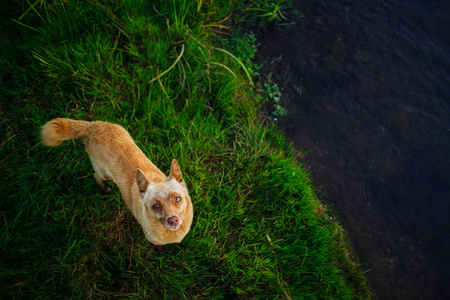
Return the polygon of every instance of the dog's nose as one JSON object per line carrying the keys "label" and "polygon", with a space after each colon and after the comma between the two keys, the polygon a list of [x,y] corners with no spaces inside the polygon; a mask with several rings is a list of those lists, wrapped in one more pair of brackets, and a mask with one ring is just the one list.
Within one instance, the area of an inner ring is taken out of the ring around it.
{"label": "dog's nose", "polygon": [[177,216],[172,216],[174,217],[170,217],[168,220],[169,225],[173,226],[177,226],[179,222],[179,220]]}

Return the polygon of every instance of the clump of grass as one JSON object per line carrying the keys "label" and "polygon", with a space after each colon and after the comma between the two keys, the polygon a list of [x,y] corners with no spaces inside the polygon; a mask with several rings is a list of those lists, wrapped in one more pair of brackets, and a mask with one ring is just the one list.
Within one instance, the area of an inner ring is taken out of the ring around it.
{"label": "clump of grass", "polygon": [[280,105],[281,92],[280,91],[277,84],[275,83],[265,83],[263,88],[261,90],[261,97],[267,108],[267,109],[274,118],[275,120],[279,117],[282,117],[286,115],[286,109]]}
{"label": "clump of grass", "polygon": [[[338,299],[371,297],[359,268],[350,260],[341,227],[328,219],[326,210],[318,201],[307,174],[297,160],[296,154],[279,132],[258,123],[261,104],[250,85],[244,68],[227,51],[214,51],[220,43],[211,24],[218,24],[232,12],[233,3],[225,1],[122,1],[35,1],[31,10],[15,1],[2,12],[1,25],[11,33],[4,37],[0,55],[1,104],[0,128],[3,133],[0,143],[0,189],[3,199],[0,203],[0,298],[135,298],[139,299],[206,298],[216,299],[239,298]],[[144,237],[139,225],[127,209],[117,189],[113,195],[106,196],[98,193],[89,160],[80,141],[69,141],[56,148],[46,148],[39,143],[39,127],[54,117],[109,121],[124,126],[142,149],[155,164],[167,173],[172,158],[176,158],[181,166],[195,206],[195,220],[191,231],[181,244],[168,246],[163,253],[155,252]]]}
{"label": "clump of grass", "polygon": [[256,38],[254,34],[250,32],[243,32],[239,30],[234,30],[231,34],[231,36],[223,40],[224,47],[232,53],[237,53],[240,57],[242,61],[245,66],[251,73],[252,77],[259,76],[258,70],[262,67],[254,63],[254,57],[256,53],[257,49],[257,45]]}
{"label": "clump of grass", "polygon": [[287,20],[285,16],[284,16],[282,12],[283,6],[282,6],[285,1],[281,0],[272,1],[264,0],[260,0],[256,1],[255,0],[253,5],[245,9],[245,11],[249,11],[254,13],[257,17],[262,19],[267,22],[272,22],[275,20]]}

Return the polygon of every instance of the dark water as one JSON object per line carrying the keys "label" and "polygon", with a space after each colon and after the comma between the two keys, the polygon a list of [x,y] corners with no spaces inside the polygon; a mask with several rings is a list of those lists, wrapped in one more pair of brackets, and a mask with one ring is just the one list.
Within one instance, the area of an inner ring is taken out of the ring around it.
{"label": "dark water", "polygon": [[302,0],[299,4],[306,19],[287,30],[274,30],[259,36],[259,56],[266,61],[266,73],[272,72],[272,81],[278,82],[283,95],[284,106],[291,112],[282,123],[297,149],[307,151],[303,160],[311,169],[314,181],[322,188],[324,201],[336,209],[370,281],[379,299],[450,299],[450,1],[433,1],[397,0],[385,1],[341,0],[332,1]]}

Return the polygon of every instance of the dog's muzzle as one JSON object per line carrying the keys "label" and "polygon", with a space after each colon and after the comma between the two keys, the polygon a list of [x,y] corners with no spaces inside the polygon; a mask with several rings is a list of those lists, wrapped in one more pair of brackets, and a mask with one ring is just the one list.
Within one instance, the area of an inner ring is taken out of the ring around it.
{"label": "dog's muzzle", "polygon": [[182,220],[180,219],[176,216],[171,216],[173,217],[168,218],[166,223],[163,225],[168,229],[174,231],[178,229],[182,223]]}

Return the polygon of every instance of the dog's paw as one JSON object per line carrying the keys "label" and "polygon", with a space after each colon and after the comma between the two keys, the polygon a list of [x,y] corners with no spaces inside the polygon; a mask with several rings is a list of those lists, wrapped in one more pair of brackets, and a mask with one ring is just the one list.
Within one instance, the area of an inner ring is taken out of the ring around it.
{"label": "dog's paw", "polygon": [[156,251],[161,252],[164,250],[164,246],[166,245],[153,245],[153,247]]}
{"label": "dog's paw", "polygon": [[106,185],[102,188],[102,186],[100,189],[102,193],[107,194],[111,194],[113,191],[114,190],[110,187]]}

